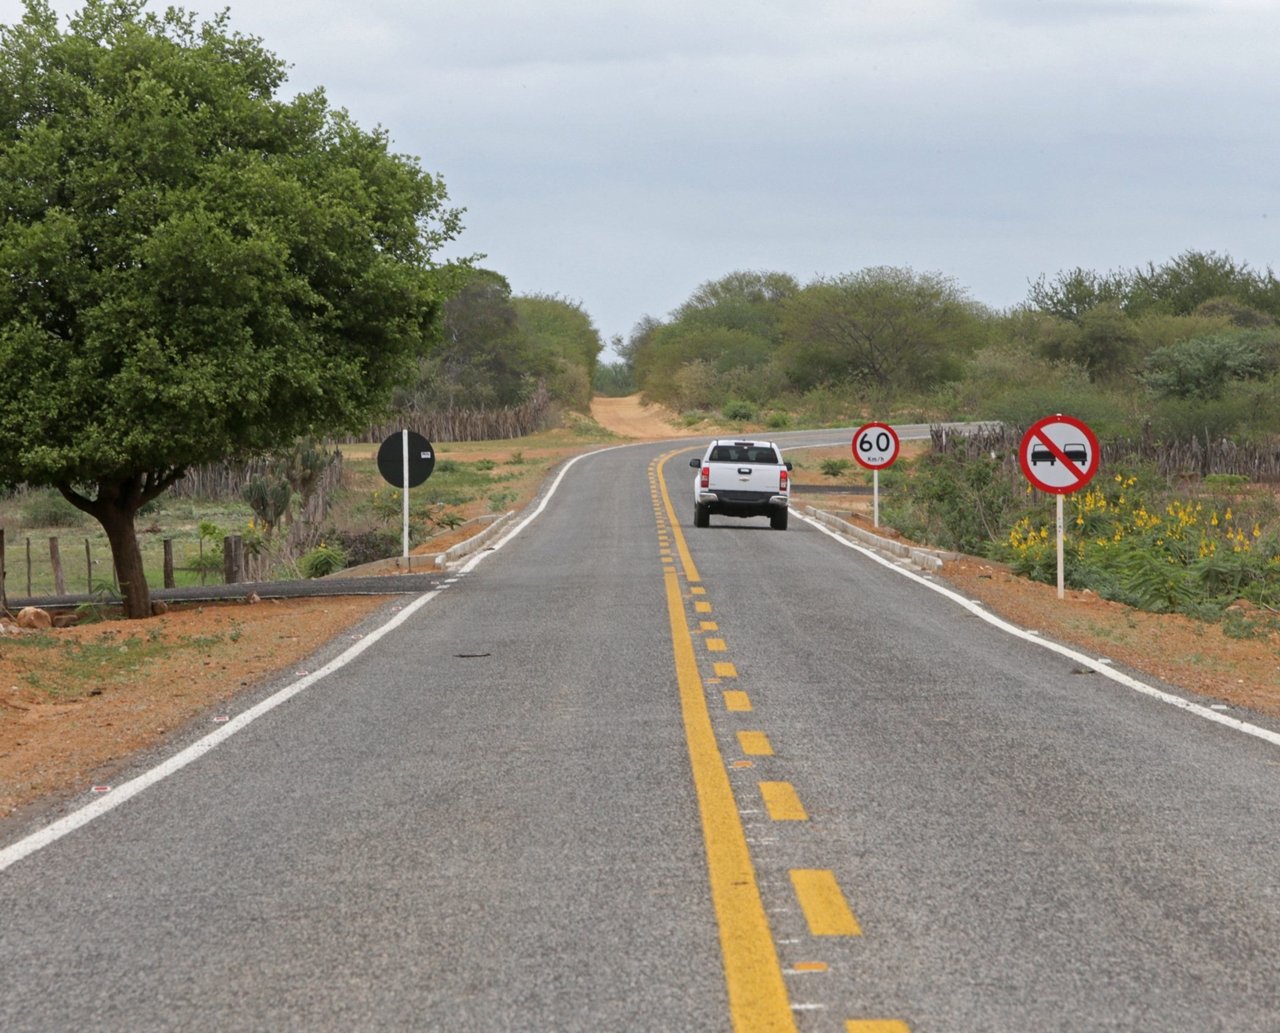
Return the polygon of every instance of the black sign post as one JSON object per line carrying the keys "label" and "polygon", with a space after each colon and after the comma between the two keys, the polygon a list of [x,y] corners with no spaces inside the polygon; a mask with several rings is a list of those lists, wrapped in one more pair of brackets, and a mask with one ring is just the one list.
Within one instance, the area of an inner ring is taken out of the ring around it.
{"label": "black sign post", "polygon": [[434,450],[430,442],[421,434],[405,429],[399,434],[393,434],[382,442],[377,455],[378,470],[387,482],[403,490],[402,554],[407,562],[409,554],[409,489],[425,482],[432,473],[435,463]]}

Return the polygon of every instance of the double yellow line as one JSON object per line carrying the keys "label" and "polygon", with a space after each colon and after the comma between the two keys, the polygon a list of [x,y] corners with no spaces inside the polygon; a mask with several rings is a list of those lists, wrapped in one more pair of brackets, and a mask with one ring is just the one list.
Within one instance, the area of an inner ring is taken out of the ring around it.
{"label": "double yellow line", "polygon": [[[672,643],[683,718],[707,852],[711,892],[719,928],[732,1023],[735,1033],[760,1033],[797,1029],[729,778],[715,738],[676,571],[667,566],[665,579]],[[687,581],[692,585],[701,580],[678,524],[661,472],[669,455],[660,461],[656,470],[658,487]]]}
{"label": "double yellow line", "polygon": [[[665,585],[676,674],[692,771],[707,852],[710,887],[718,923],[732,1025],[735,1033],[795,1033],[797,1026],[726,766],[717,744],[677,572],[664,547]],[[846,936],[862,934],[831,871],[799,869],[790,871],[792,885],[812,935]],[[689,551],[661,473],[674,452],[661,457],[654,466],[659,520],[664,516],[692,596],[704,595],[700,575]],[[783,782],[760,782],[760,792],[772,820],[807,820],[808,816],[791,784]],[[908,1026],[896,1020],[848,1020],[845,1033],[908,1033]],[[745,755],[766,756],[773,752],[763,732],[739,732],[739,740]],[[725,705],[731,711],[749,711],[752,707],[745,691],[725,691]],[[716,663],[716,678],[737,675],[731,663]],[[698,614],[710,614],[710,604],[694,602]],[[669,537],[663,533],[659,538],[666,546]],[[827,967],[814,963],[813,972]]]}

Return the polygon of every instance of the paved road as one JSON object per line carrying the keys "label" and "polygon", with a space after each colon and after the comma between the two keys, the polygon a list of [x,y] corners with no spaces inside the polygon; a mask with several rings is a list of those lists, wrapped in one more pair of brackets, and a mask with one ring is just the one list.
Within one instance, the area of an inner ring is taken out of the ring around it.
{"label": "paved road", "polygon": [[382,612],[400,623],[353,644],[360,652],[284,700],[248,700],[215,747],[196,745],[134,796],[125,779],[92,801],[103,813],[65,834],[11,844],[0,856],[0,1026],[3,1030],[824,1030],[837,1031],[1276,1030],[1280,1025],[1279,742],[1174,708],[989,623],[934,589],[798,520],[783,534],[760,519],[690,527],[687,456],[678,444],[616,448],[575,462],[532,524],[431,591]]}

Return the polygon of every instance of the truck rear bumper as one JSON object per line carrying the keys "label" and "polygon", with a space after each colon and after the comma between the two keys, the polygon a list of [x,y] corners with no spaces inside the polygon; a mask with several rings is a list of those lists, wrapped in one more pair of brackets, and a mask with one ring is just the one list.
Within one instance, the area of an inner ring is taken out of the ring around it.
{"label": "truck rear bumper", "polygon": [[789,496],[780,494],[770,495],[763,493],[750,493],[740,492],[721,493],[698,491],[695,500],[698,505],[706,505],[725,513],[741,510],[755,510],[785,508],[789,505]]}

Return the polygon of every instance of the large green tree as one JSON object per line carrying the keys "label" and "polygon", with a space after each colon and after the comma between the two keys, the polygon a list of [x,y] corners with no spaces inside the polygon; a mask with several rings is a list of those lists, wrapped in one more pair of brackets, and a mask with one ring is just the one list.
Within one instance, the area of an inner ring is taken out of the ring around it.
{"label": "large green tree", "polygon": [[583,411],[589,409],[592,385],[596,372],[599,354],[604,349],[599,332],[581,304],[552,295],[533,294],[515,297],[513,301],[519,323],[532,349],[549,368],[547,382],[552,398],[569,407]]}
{"label": "large green tree", "polygon": [[23,21],[0,29],[0,436],[0,483],[50,484],[102,524],[109,538],[129,617],[149,615],[150,600],[134,528],[134,514],[197,463],[270,449],[304,434],[360,425],[422,353],[453,269],[435,265],[433,255],[460,227],[441,184],[410,158],[391,153],[385,133],[362,131],[319,90],[281,100],[286,66],[257,39],[231,31],[226,13],[202,23],[182,10],[149,13],[144,0],[92,0],[62,28],[45,0],[27,0]]}
{"label": "large green tree", "polygon": [[935,273],[917,273],[907,268],[875,267],[833,278],[815,280],[787,302],[781,326],[783,335],[780,356],[791,382],[802,391],[823,384],[902,390],[929,388],[960,375],[962,363],[984,340],[988,315],[949,278]]}

